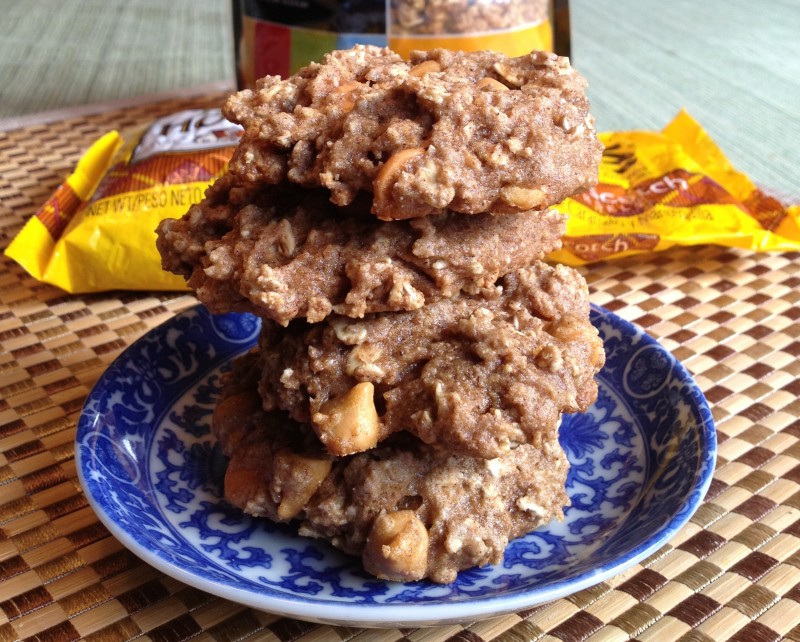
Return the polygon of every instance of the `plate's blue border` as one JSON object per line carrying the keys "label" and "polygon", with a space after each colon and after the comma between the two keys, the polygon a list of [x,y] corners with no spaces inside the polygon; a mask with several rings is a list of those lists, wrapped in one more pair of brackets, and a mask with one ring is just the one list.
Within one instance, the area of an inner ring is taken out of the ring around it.
{"label": "plate's blue border", "polygon": [[[598,306],[592,306],[592,319],[595,324],[607,323],[616,331],[635,339],[642,346],[655,346],[670,356],[673,375],[682,383],[696,422],[702,455],[698,476],[683,508],[655,534],[632,549],[608,562],[566,579],[549,583],[541,589],[521,590],[516,593],[479,597],[464,603],[376,604],[350,604],[285,594],[265,594],[264,587],[246,589],[196,576],[137,543],[135,536],[114,520],[92,496],[86,479],[91,470],[79,446],[83,437],[101,418],[86,412],[89,403],[115,383],[118,366],[136,353],[137,343],[129,347],[117,358],[94,386],[78,423],[76,439],[76,460],[79,479],[90,503],[106,527],[130,549],[150,564],[188,584],[250,606],[312,621],[368,626],[406,626],[455,622],[512,612],[567,595],[602,581],[638,562],[664,545],[682,528],[700,504],[712,480],[716,453],[716,434],[712,416],[702,392],[684,366],[670,355],[653,339],[629,322]],[[208,335],[195,337],[208,343],[208,353],[198,357],[203,375],[213,371],[254,342],[255,333],[252,327],[243,333],[239,325],[248,315],[210,315],[201,305],[176,316],[152,331],[164,334],[202,331],[203,324],[213,326],[214,338],[209,342]],[[186,322],[186,314],[199,314],[203,322],[199,325]],[[173,395],[185,393],[191,385],[182,384],[182,390],[169,391]],[[188,355],[178,355],[178,359],[186,360]]]}

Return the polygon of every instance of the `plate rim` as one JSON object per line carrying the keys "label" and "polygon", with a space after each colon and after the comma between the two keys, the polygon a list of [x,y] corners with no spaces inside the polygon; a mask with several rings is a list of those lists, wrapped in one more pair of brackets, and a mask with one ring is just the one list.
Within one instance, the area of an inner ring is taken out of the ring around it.
{"label": "plate rim", "polygon": [[77,423],[75,439],[75,455],[77,476],[85,497],[99,520],[124,547],[156,569],[190,586],[249,607],[287,617],[324,624],[356,626],[370,628],[422,626],[462,623],[516,612],[562,598],[599,583],[628,569],[669,542],[688,521],[702,503],[713,479],[718,447],[714,420],[706,398],[693,376],[679,360],[659,342],[634,323],[597,304],[591,304],[591,309],[612,324],[621,324],[636,337],[660,348],[670,355],[682,385],[688,387],[693,413],[701,418],[697,431],[706,447],[699,462],[711,461],[704,475],[687,492],[687,503],[651,536],[626,553],[574,576],[555,581],[540,589],[529,589],[509,595],[496,594],[447,603],[428,602],[383,604],[323,601],[316,601],[310,596],[263,595],[249,589],[238,588],[188,571],[138,543],[128,531],[107,512],[102,502],[91,493],[85,478],[85,458],[80,443],[81,435],[100,419],[96,414],[91,420],[87,411],[88,402],[109,379],[112,366],[126,359],[140,341],[150,334],[159,332],[182,316],[196,311],[214,317],[201,303],[185,309],[149,330],[125,349],[107,366],[88,394]]}

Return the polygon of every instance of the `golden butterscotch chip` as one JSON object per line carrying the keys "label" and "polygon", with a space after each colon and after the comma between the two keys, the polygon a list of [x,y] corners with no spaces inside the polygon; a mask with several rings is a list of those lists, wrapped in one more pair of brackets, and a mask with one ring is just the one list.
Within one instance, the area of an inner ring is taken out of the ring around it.
{"label": "golden butterscotch chip", "polygon": [[459,52],[440,50],[413,53],[409,62],[388,49],[359,45],[351,49],[333,52],[286,79],[269,76],[258,81],[255,89],[240,92],[229,98],[223,112],[229,119],[243,125],[245,132],[230,164],[230,173],[245,184],[276,184],[289,181],[308,187],[326,187],[334,204],[347,206],[362,192],[374,195],[370,211],[383,220],[423,217],[448,210],[463,213],[512,213],[532,209],[543,209],[595,184],[602,147],[596,136],[583,80],[566,59],[544,51],[513,58],[494,52]]}
{"label": "golden butterscotch chip", "polygon": [[474,294],[493,288],[499,277],[530,263],[561,247],[565,216],[553,210],[543,212],[531,211],[512,216],[475,215],[469,217],[450,212],[407,221],[381,222],[369,214],[369,203],[360,200],[343,209],[335,207],[322,189],[309,189],[290,184],[244,188],[236,185],[233,177],[228,176],[215,183],[202,202],[192,207],[182,219],[168,219],[159,224],[157,246],[165,269],[185,277],[201,301],[214,312],[248,311],[284,325],[299,317],[318,322],[333,313],[356,319],[375,312],[412,310],[462,292]]}
{"label": "golden butterscotch chip", "polygon": [[415,511],[408,509],[389,512],[381,512],[372,523],[366,542],[363,557],[365,569],[378,577],[393,580],[414,581],[425,577],[428,568],[429,536],[426,526]]}
{"label": "golden butterscotch chip", "polygon": [[[489,459],[503,455],[521,444],[541,444],[553,439],[562,413],[585,411],[597,396],[595,377],[606,357],[598,333],[589,320],[588,287],[579,273],[571,268],[538,262],[502,277],[494,289],[472,296],[461,294],[411,311],[366,315],[362,320],[333,315],[318,324],[292,323],[285,329],[267,321],[261,335],[261,392],[265,409],[287,411],[294,420],[310,424],[333,456],[366,449],[400,431],[408,431],[426,443],[434,444],[448,452]],[[358,440],[349,436],[357,422],[355,408],[365,408],[368,439]],[[347,443],[343,450],[337,434],[341,426]]]}
{"label": "golden butterscotch chip", "polygon": [[368,452],[328,459],[313,449],[313,434],[308,426],[290,421],[285,415],[253,408],[241,431],[223,416],[234,407],[227,399],[242,399],[243,387],[257,397],[257,354],[241,358],[224,382],[220,404],[226,411],[217,413],[212,428],[229,460],[224,489],[226,498],[251,515],[296,524],[300,534],[327,540],[345,552],[362,557],[366,571],[388,580],[407,581],[426,578],[443,583],[454,581],[458,570],[501,561],[508,542],[560,516],[568,500],[565,489],[568,462],[555,437],[537,446],[522,445],[498,458],[486,459],[457,455],[426,444],[407,434],[399,434]]}
{"label": "golden butterscotch chip", "polygon": [[321,440],[331,454],[340,456],[364,451],[376,446],[379,440],[379,420],[374,401],[374,385],[369,382],[359,382],[342,396],[330,399],[320,406],[319,412],[314,415],[314,425]]}

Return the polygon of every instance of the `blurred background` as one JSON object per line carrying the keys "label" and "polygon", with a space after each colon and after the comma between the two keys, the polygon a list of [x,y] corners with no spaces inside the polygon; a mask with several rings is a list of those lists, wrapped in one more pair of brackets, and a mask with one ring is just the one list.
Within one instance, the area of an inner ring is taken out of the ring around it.
{"label": "blurred background", "polygon": [[[573,63],[589,80],[593,108],[599,130],[660,129],[682,108],[686,108],[708,131],[735,164],[768,191],[784,198],[800,200],[800,0],[670,0],[570,0]],[[35,113],[72,107],[144,99],[163,93],[228,91],[235,83],[231,7],[228,0],[0,0],[0,127],[9,128]]]}

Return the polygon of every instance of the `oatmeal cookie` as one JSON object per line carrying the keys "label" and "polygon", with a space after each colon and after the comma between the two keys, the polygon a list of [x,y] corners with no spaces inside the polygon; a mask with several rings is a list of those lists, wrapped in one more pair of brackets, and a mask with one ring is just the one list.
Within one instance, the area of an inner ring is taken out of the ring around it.
{"label": "oatmeal cookie", "polygon": [[409,431],[426,443],[438,445],[449,452],[485,458],[499,457],[521,443],[539,445],[553,439],[562,412],[585,411],[598,394],[594,377],[604,363],[603,345],[589,319],[588,286],[576,270],[538,262],[502,278],[495,289],[477,296],[462,295],[439,301],[414,311],[370,315],[359,321],[333,314],[320,324],[294,322],[284,329],[273,323],[264,323],[260,341],[263,372],[260,387],[265,410],[285,410],[297,421],[311,424],[330,453],[340,455],[367,450],[398,431]]}
{"label": "oatmeal cookie", "polygon": [[564,58],[540,51],[514,58],[488,51],[470,53],[441,50],[414,52],[409,63],[388,49],[359,45],[350,50],[336,51],[285,80],[270,75],[260,80],[255,89],[234,94],[223,109],[226,117],[244,126],[243,136],[228,170],[242,182],[275,184],[288,180],[306,186],[321,186],[330,190],[331,200],[338,205],[350,204],[361,191],[372,194],[372,213],[384,220],[421,217],[449,209],[461,213],[510,213],[543,209],[595,184],[601,152],[585,92],[585,81]]}
{"label": "oatmeal cookie", "polygon": [[159,225],[157,244],[164,268],[183,277],[212,312],[248,311],[284,325],[298,316],[316,322],[333,312],[353,318],[376,312],[412,310],[463,291],[474,295],[492,286],[499,277],[541,258],[560,247],[565,217],[554,211],[528,212],[513,216],[480,215],[465,217],[451,212],[409,221],[380,222],[368,213],[368,204],[358,200],[342,210],[329,202],[323,190],[311,190],[292,185],[241,188],[232,185],[232,177],[225,177],[210,188],[204,201],[196,205],[180,220],[165,220]]}
{"label": "oatmeal cookie", "polygon": [[555,518],[560,518],[568,499],[564,488],[569,464],[555,437],[539,446],[522,445],[498,458],[488,460],[456,455],[425,445],[409,435],[397,435],[373,451],[332,459],[315,446],[311,431],[278,413],[266,413],[260,408],[255,386],[251,355],[239,361],[215,410],[212,427],[226,455],[230,458],[225,479],[225,498],[249,514],[277,521],[296,521],[301,535],[325,539],[343,551],[362,557],[366,571],[387,580],[409,581],[427,578],[440,583],[452,582],[459,570],[500,561],[508,542]]}

